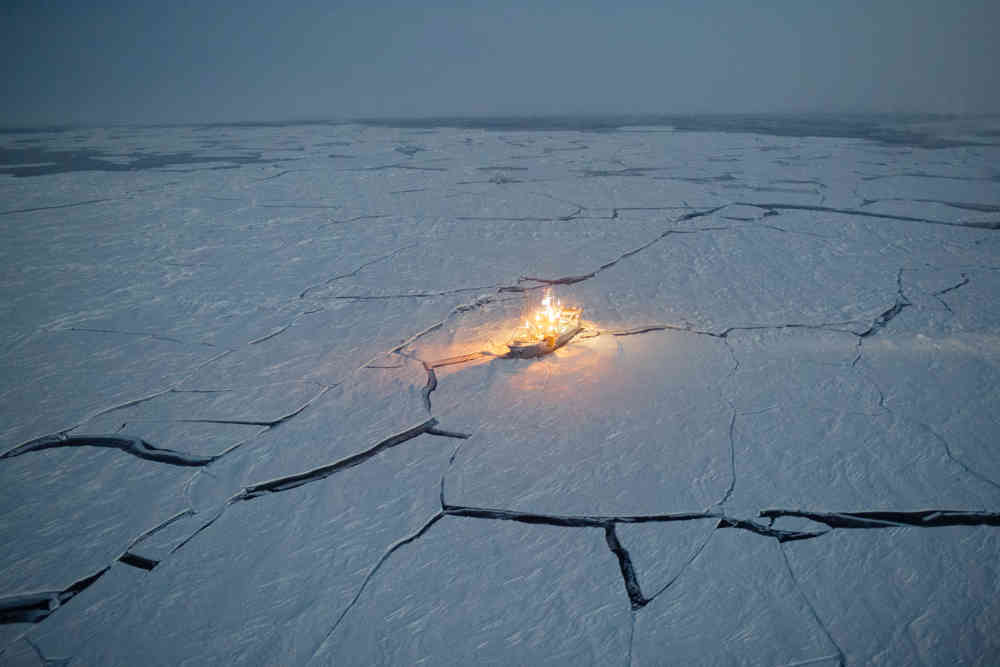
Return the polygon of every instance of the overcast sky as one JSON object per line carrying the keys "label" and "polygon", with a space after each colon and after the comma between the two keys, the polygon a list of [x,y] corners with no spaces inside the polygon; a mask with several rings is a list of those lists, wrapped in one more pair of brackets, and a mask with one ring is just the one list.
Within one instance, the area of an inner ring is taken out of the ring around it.
{"label": "overcast sky", "polygon": [[178,122],[306,119],[477,113],[515,114],[836,111],[916,111],[972,113],[1000,111],[1000,0],[803,0],[783,2],[717,1],[612,2],[509,0],[490,2],[326,2],[100,1],[4,2],[0,19],[0,51],[3,82],[0,122],[6,125],[85,122]]}

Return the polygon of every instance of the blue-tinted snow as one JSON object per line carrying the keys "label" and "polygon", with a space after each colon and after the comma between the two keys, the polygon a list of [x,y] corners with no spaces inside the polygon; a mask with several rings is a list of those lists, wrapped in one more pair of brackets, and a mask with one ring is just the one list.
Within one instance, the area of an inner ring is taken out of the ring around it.
{"label": "blue-tinted snow", "polygon": [[[64,602],[39,622],[0,625],[1,660],[16,664],[138,664],[512,664],[828,664],[995,663],[1000,464],[995,406],[1000,402],[1000,211],[999,150],[967,127],[846,127],[786,118],[690,123],[669,126],[424,122],[422,128],[373,123],[50,130],[34,135],[30,151],[3,134],[0,191],[0,454],[0,591],[0,611],[16,622],[23,594],[44,591]],[[585,332],[542,360],[499,359],[511,332],[548,282],[565,302],[584,306]],[[188,468],[86,443],[87,434],[133,438],[212,462]],[[72,437],[65,448],[14,449],[39,437]]]}

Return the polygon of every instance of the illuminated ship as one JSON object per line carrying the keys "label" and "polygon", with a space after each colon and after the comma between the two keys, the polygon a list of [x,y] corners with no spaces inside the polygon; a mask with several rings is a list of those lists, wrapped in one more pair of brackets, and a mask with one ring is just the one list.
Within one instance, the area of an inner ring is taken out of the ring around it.
{"label": "illuminated ship", "polygon": [[550,353],[569,342],[574,336],[582,330],[581,322],[582,308],[574,308],[562,307],[558,300],[553,299],[550,289],[546,289],[541,308],[531,317],[526,320],[523,326],[516,331],[513,339],[508,345],[509,353],[505,356],[523,358],[535,358]]}

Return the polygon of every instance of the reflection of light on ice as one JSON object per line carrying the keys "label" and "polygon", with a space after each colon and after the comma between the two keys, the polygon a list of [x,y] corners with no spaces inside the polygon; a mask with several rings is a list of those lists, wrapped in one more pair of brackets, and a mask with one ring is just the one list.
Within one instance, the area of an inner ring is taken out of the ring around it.
{"label": "reflection of light on ice", "polygon": [[[588,397],[606,388],[608,381],[614,381],[614,361],[618,359],[617,344],[609,337],[591,339],[586,345],[566,345],[539,359],[533,363],[518,365],[503,377],[510,390],[517,393],[534,396],[536,400],[548,403],[562,401],[589,401]],[[623,395],[629,394],[626,386],[619,388]]]}
{"label": "reflection of light on ice", "polygon": [[513,339],[509,345],[509,355],[516,357],[537,357],[551,352],[565,344],[582,329],[580,322],[582,308],[571,308],[563,307],[560,302],[552,297],[551,288],[547,288],[539,309],[525,321],[524,326],[517,330]]}

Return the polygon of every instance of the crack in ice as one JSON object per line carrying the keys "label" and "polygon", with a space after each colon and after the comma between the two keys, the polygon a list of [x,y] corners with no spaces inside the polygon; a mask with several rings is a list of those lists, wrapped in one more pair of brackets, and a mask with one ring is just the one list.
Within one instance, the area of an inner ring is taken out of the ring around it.
{"label": "crack in ice", "polygon": [[994,222],[973,222],[969,221],[952,222],[909,216],[875,213],[858,209],[846,209],[815,205],[772,203],[734,202],[735,204],[755,207],[763,209],[780,210],[799,210],[832,213],[909,222],[916,222],[937,225],[957,227],[964,227],[980,229],[1000,230],[1000,221]]}
{"label": "crack in ice", "polygon": [[208,465],[219,456],[200,456],[154,446],[139,437],[129,437],[105,435],[87,435],[71,436],[53,435],[41,437],[18,446],[0,455],[0,459],[12,458],[33,452],[56,448],[86,446],[118,449],[142,459],[178,466],[196,467]]}

